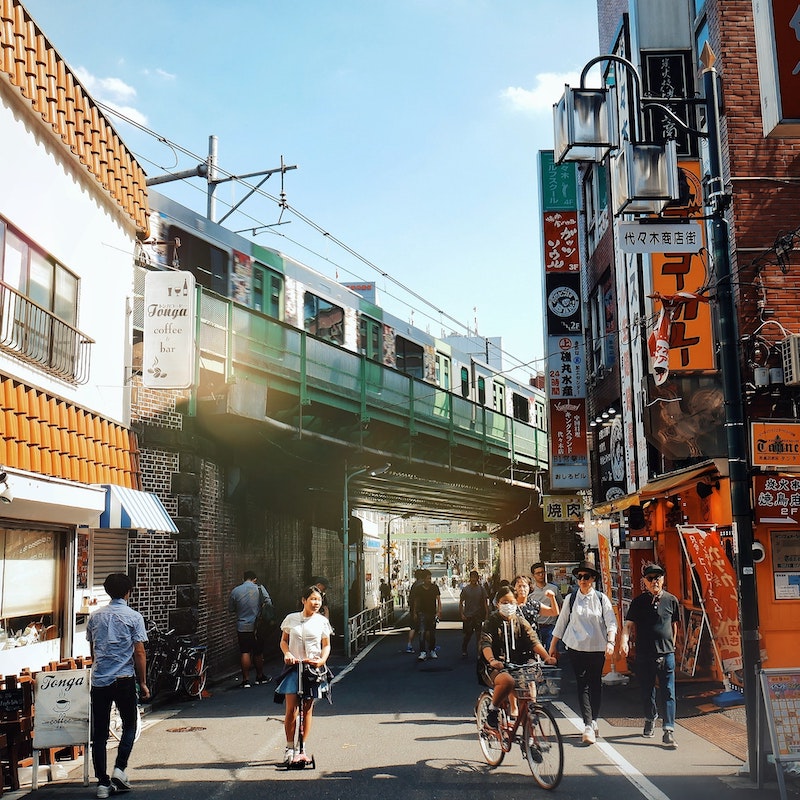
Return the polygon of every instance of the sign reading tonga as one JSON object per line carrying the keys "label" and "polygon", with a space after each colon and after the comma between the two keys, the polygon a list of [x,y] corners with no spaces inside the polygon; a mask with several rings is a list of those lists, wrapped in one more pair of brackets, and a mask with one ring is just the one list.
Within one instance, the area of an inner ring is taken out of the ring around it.
{"label": "sign reading tonga", "polygon": [[86,669],[40,672],[36,675],[35,696],[35,712],[33,738],[34,760],[32,788],[37,788],[38,751],[44,749],[80,745],[84,745],[84,785],[88,785],[88,745],[90,738],[90,670]]}
{"label": "sign reading tonga", "polygon": [[[783,771],[785,763],[800,761],[800,668],[761,669],[760,680],[770,738],[780,792],[782,800],[787,800]],[[763,759],[759,758],[759,767]]]}

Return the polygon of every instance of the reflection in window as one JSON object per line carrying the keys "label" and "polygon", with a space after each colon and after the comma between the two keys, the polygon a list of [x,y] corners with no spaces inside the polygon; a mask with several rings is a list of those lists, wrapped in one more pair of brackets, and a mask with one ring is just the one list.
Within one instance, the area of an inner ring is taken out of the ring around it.
{"label": "reflection in window", "polygon": [[397,369],[416,378],[423,379],[424,375],[424,366],[423,347],[400,336],[396,336],[395,340],[396,354],[396,365]]}
{"label": "reflection in window", "polygon": [[304,330],[318,337],[337,344],[344,344],[344,313],[343,309],[309,292],[304,293]]}
{"label": "reflection in window", "polygon": [[528,423],[530,420],[530,406],[527,398],[514,392],[512,394],[513,417],[518,420]]}

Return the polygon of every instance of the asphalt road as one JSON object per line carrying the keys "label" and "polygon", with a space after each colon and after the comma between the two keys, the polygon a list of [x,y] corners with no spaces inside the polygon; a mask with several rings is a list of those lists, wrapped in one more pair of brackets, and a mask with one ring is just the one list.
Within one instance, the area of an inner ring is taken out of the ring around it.
{"label": "asphalt road", "polygon": [[[518,749],[509,753],[501,766],[492,770],[483,762],[476,735],[473,710],[479,690],[473,660],[460,658],[460,626],[455,620],[455,602],[450,598],[439,635],[439,660],[420,662],[405,650],[407,629],[396,629],[378,637],[348,665],[334,658],[333,704],[318,702],[309,747],[316,759],[316,770],[288,771],[279,766],[283,751],[282,707],[273,703],[274,684],[241,690],[232,682],[214,687],[211,698],[158,708],[146,716],[145,729],[135,747],[129,768],[135,797],[217,800],[287,799],[398,800],[461,800],[468,796],[516,800],[540,794]],[[773,772],[766,787],[759,790],[747,779],[738,776],[740,761],[692,732],[678,727],[678,750],[664,750],[659,739],[642,739],[639,719],[624,727],[601,719],[599,744],[582,746],[572,689],[568,684],[553,706],[565,741],[565,778],[551,796],[587,800],[719,800],[723,798],[777,800],[779,794]],[[94,796],[94,787],[81,786],[82,769],[75,766],[67,781],[48,784],[38,790],[36,800]],[[610,710],[630,702],[630,687],[614,686],[605,689],[604,704]]]}

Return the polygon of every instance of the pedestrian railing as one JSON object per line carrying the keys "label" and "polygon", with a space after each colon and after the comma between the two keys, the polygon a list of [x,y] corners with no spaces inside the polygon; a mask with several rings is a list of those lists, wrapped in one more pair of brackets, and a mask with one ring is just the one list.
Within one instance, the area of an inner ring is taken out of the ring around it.
{"label": "pedestrian railing", "polygon": [[356,652],[367,644],[371,634],[386,627],[390,627],[393,623],[394,605],[392,599],[382,602],[374,608],[364,610],[349,618],[348,625],[348,632],[350,644],[350,652]]}

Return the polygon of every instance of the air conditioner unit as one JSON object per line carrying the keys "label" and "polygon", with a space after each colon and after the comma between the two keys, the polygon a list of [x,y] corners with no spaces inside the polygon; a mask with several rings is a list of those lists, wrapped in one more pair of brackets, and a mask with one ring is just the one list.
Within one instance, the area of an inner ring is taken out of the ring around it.
{"label": "air conditioner unit", "polygon": [[800,334],[793,334],[788,336],[780,342],[784,379],[785,385],[792,386],[800,386]]}

